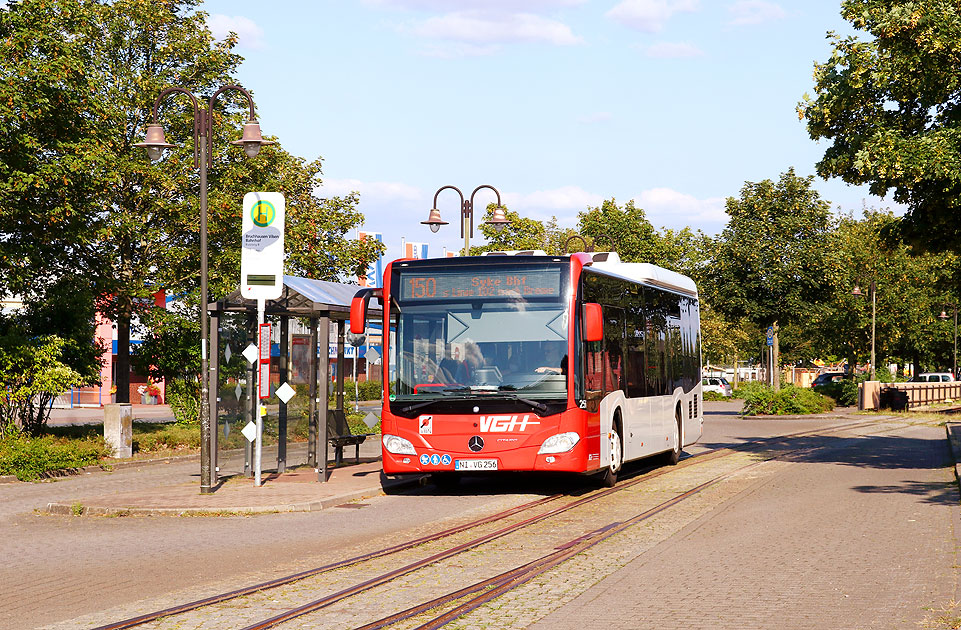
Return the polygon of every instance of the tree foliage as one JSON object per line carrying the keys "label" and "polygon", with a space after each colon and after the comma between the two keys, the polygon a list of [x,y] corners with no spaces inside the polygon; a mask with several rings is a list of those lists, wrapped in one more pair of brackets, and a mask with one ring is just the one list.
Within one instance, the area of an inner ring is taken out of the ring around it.
{"label": "tree foliage", "polygon": [[33,337],[28,335],[20,328],[15,326],[7,329],[0,337],[0,438],[6,436],[12,427],[33,435],[41,434],[49,414],[49,407],[51,399],[71,388],[83,384],[83,376],[61,361],[66,341],[56,336]]}
{"label": "tree foliage", "polygon": [[822,177],[839,177],[851,184],[869,184],[872,194],[882,196],[893,190],[895,200],[909,207],[899,226],[911,243],[935,250],[961,247],[961,230],[955,218],[961,205],[961,104],[956,96],[961,88],[961,5],[955,0],[846,0],[841,3],[841,15],[863,34],[864,38],[828,33],[833,49],[828,61],[814,65],[815,98],[805,97],[797,109],[812,138],[831,142],[817,168]]}
{"label": "tree foliage", "polygon": [[812,187],[813,177],[799,177],[790,169],[777,181],[745,182],[739,198],[729,197],[725,206],[730,221],[719,237],[709,277],[713,306],[730,319],[746,318],[760,327],[794,322],[806,317],[827,293],[825,252],[831,223],[829,206]]}
{"label": "tree foliage", "polygon": [[[237,38],[214,41],[196,0],[23,0],[0,10],[0,197],[8,215],[0,231],[0,291],[15,292],[66,275],[82,273],[92,282],[100,311],[118,323],[118,401],[124,401],[130,323],[157,289],[199,297],[199,177],[194,165],[194,106],[185,94],[167,97],[158,111],[169,140],[184,143],[157,165],[151,164],[143,151],[132,146],[143,138],[157,96],[168,86],[180,86],[198,96],[199,106],[207,109],[207,98],[223,85],[236,84],[235,72],[242,59],[233,50]],[[210,289],[215,300],[238,284],[240,217],[243,194],[248,190],[277,190],[287,195],[288,270],[330,280],[348,276],[378,255],[379,244],[345,240],[344,235],[361,223],[356,196],[322,200],[313,192],[320,182],[320,160],[308,164],[274,144],[255,159],[244,158],[241,149],[230,147],[246,117],[247,103],[234,91],[227,91],[212,105],[214,161],[210,171],[209,213]]]}
{"label": "tree foliage", "polygon": [[559,255],[564,253],[568,238],[575,234],[575,230],[559,228],[556,217],[552,217],[546,224],[540,220],[523,217],[518,213],[510,210],[505,206],[505,216],[511,222],[498,231],[488,221],[493,218],[496,204],[492,203],[487,206],[483,222],[479,227],[480,232],[487,238],[487,244],[482,246],[471,246],[471,256],[490,251],[508,251],[541,250],[548,254]]}

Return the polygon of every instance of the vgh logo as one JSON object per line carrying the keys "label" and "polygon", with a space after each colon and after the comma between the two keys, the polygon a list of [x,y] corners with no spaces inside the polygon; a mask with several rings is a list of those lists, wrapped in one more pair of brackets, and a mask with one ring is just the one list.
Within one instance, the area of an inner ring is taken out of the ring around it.
{"label": "vgh logo", "polygon": [[529,415],[525,414],[519,421],[517,415],[480,416],[479,422],[481,432],[510,432],[516,429],[522,432],[525,431],[528,425],[539,425],[540,421],[531,421]]}

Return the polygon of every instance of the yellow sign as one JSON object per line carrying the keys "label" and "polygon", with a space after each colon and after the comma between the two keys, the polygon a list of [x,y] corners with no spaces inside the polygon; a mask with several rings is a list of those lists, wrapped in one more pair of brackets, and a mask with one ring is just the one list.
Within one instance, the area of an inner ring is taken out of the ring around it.
{"label": "yellow sign", "polygon": [[255,225],[262,227],[267,227],[272,223],[276,216],[276,211],[273,205],[269,201],[261,200],[255,203],[251,211],[251,218]]}

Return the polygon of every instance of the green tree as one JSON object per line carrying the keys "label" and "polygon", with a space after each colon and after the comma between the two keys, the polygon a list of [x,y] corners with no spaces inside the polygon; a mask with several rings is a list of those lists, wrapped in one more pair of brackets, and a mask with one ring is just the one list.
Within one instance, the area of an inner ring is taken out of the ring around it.
{"label": "green tree", "polygon": [[[199,180],[193,164],[193,107],[185,96],[167,98],[159,111],[170,140],[185,142],[159,165],[150,164],[144,152],[132,146],[142,139],[155,99],[166,86],[179,85],[202,97],[224,85],[238,83],[234,75],[242,57],[234,53],[235,36],[216,43],[206,26],[206,14],[195,10],[198,0],[24,0],[0,10],[0,200],[9,211],[0,233],[0,290],[16,291],[82,270],[94,285],[99,310],[118,323],[118,401],[126,401],[130,324],[159,287],[196,300],[199,281]],[[306,164],[275,146],[265,148],[257,159],[242,158],[240,149],[228,149],[246,116],[246,102],[226,91],[213,109],[213,165],[210,170],[209,237],[212,298],[221,296],[234,285],[239,262],[238,229],[242,195],[249,190],[278,190],[288,195],[288,248],[291,270],[329,278],[350,272],[374,256],[376,245],[345,244],[339,237],[359,223],[355,198],[321,200],[312,193],[320,174],[319,161]]]}
{"label": "green tree", "polygon": [[777,327],[803,322],[827,295],[825,250],[831,225],[829,206],[812,187],[813,177],[798,177],[791,168],[776,181],[747,182],[742,188],[740,198],[727,198],[726,207],[729,223],[719,236],[712,265],[706,276],[710,287],[711,306],[731,321],[746,319],[759,328],[775,327],[775,366],[779,365]]}
{"label": "green tree", "polygon": [[526,218],[504,206],[505,215],[510,222],[499,233],[488,221],[493,218],[496,204],[492,203],[486,207],[484,221],[478,228],[487,240],[486,245],[470,247],[470,255],[478,255],[490,251],[508,251],[541,250],[548,254],[559,255],[566,253],[565,246],[569,237],[576,233],[573,229],[559,227],[555,215],[546,223],[536,219]]}
{"label": "green tree", "polygon": [[31,336],[19,326],[12,325],[0,334],[0,438],[4,437],[13,427],[35,436],[40,435],[47,420],[52,399],[71,388],[81,385],[84,379],[80,374],[61,361],[67,341],[55,336]]}
{"label": "green tree", "polygon": [[866,37],[828,35],[834,49],[828,61],[814,65],[815,99],[806,95],[797,108],[812,138],[831,142],[817,168],[821,177],[839,177],[851,184],[870,184],[871,193],[882,196],[893,190],[895,200],[909,207],[900,224],[905,237],[914,244],[933,250],[961,248],[961,228],[955,219],[961,204],[961,104],[956,97],[961,85],[961,5],[955,0],[843,0],[840,14]]}
{"label": "green tree", "polygon": [[655,229],[647,218],[643,209],[636,207],[634,201],[630,200],[621,208],[613,198],[603,201],[600,207],[592,207],[578,214],[580,234],[592,242],[598,242],[598,249],[614,248],[622,260],[632,262],[647,262],[657,264],[662,259],[663,248]]}
{"label": "green tree", "polygon": [[64,275],[50,285],[36,288],[23,295],[24,308],[15,313],[0,317],[0,386],[3,409],[0,413],[0,425],[13,425],[33,435],[39,435],[44,429],[49,413],[49,404],[53,398],[74,387],[89,385],[99,382],[101,362],[105,348],[95,340],[96,315],[89,283],[83,278]]}

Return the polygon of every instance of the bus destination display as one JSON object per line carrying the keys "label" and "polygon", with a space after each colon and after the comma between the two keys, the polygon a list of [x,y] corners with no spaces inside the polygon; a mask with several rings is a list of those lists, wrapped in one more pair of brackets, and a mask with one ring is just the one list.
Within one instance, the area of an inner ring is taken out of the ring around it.
{"label": "bus destination display", "polygon": [[406,273],[401,276],[401,300],[432,299],[467,299],[479,297],[556,297],[560,295],[561,269],[557,269],[495,273],[464,271],[414,274]]}

